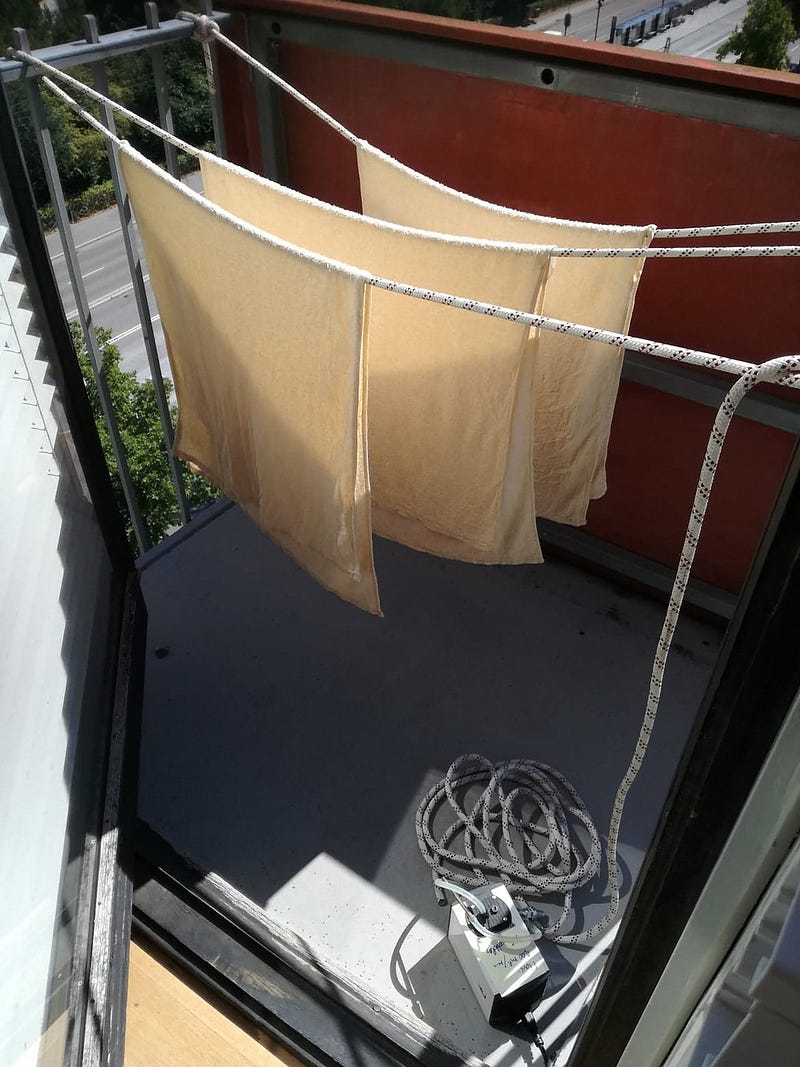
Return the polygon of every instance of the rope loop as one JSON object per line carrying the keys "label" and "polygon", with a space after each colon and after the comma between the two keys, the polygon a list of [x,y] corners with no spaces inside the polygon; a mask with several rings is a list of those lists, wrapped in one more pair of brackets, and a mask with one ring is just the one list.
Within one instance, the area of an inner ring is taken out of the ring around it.
{"label": "rope loop", "polygon": [[220,35],[221,31],[219,24],[212,18],[205,14],[199,14],[187,11],[179,11],[176,16],[178,19],[194,23],[195,28],[193,36],[202,42],[211,40]]}

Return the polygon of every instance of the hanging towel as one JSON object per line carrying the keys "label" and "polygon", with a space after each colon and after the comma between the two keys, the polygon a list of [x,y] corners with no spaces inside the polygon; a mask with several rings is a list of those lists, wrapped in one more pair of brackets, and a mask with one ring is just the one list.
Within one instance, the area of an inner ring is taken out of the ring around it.
{"label": "hanging towel", "polygon": [[[375,532],[419,549],[471,562],[498,563],[538,562],[542,559],[536,529],[532,466],[532,388],[537,337],[525,327],[377,289],[372,294],[368,381],[370,474]],[[302,195],[205,153],[201,159],[205,196],[253,225],[321,255],[335,257],[380,277],[527,310],[537,310],[549,265],[548,249],[445,237],[370,220]]]}
{"label": "hanging towel", "polygon": [[370,292],[361,273],[308,254],[245,225],[171,178],[126,144],[120,154],[123,175],[135,213],[164,330],[179,406],[175,453],[195,464],[323,586],[368,611],[380,613],[373,561],[365,427],[367,418],[365,374]]}
{"label": "hanging towel", "polygon": [[[606,492],[605,462],[623,357],[618,348],[542,330],[535,370],[534,417],[534,474],[537,515],[575,526],[585,524],[589,502]],[[510,210],[462,194],[415,172],[362,140],[357,149],[363,212],[367,216],[459,236],[565,247],[649,247],[656,227],[621,227],[569,222]],[[628,331],[636,292],[643,265],[643,259],[555,259],[544,293],[542,314],[623,333]]]}

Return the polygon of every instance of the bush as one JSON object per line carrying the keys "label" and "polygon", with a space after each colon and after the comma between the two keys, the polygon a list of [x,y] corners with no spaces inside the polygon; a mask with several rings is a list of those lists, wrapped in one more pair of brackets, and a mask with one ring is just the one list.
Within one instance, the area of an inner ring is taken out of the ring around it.
{"label": "bush", "polygon": [[[155,390],[150,380],[139,380],[134,372],[123,372],[119,365],[119,349],[110,342],[110,330],[98,329],[94,332],[100,347],[102,373],[107,385],[118,424],[134,488],[152,544],[157,544],[179,521],[177,502],[168,464],[167,452],[157,408]],[[73,322],[71,332],[120,512],[125,518],[128,539],[135,553],[137,547],[108,432],[101,410],[97,385],[80,328]],[[219,496],[219,492],[209,481],[180,462],[189,508],[195,508]],[[172,393],[172,381],[164,379],[168,400]],[[173,423],[176,415],[176,406],[171,405]]]}

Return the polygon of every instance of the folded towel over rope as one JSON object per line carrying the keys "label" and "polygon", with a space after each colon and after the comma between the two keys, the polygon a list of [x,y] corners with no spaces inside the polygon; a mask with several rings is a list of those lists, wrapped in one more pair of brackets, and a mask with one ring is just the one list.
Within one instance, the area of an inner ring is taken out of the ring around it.
{"label": "folded towel over rope", "polygon": [[[605,462],[623,358],[623,351],[583,339],[543,331],[539,338],[534,385],[534,475],[537,515],[577,526],[585,523],[589,501],[606,492]],[[409,168],[364,141],[356,143],[364,215],[412,227],[466,237],[564,247],[648,248],[656,227],[604,226],[564,221],[503,208],[457,192]],[[544,293],[543,314],[551,317],[589,323],[599,328],[627,333],[644,260],[637,258],[605,259],[555,259]]]}
{"label": "folded towel over rope", "polygon": [[[466,315],[456,309],[377,289],[372,295],[368,363],[369,421],[369,462],[375,532],[434,554],[480,563],[518,563],[542,561],[535,523],[534,481],[532,474],[532,393],[538,335],[519,323]],[[312,252],[340,259],[360,269],[424,287],[531,311],[538,309],[549,266],[548,249],[428,234],[364,218],[292,191],[210,155],[200,155],[205,193],[213,202],[255,226]]]}
{"label": "folded towel over rope", "polygon": [[373,562],[367,455],[366,338],[371,294],[363,273],[307,253],[260,232],[219,209],[123,144],[120,149],[120,165],[135,213],[164,330],[180,408],[174,451],[200,468],[266,532],[325,587],[372,613],[381,611]]}

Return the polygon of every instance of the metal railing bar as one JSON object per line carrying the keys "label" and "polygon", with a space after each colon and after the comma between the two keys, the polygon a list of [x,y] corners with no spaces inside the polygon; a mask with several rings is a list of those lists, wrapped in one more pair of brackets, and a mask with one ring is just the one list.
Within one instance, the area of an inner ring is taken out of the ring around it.
{"label": "metal railing bar", "polygon": [[[174,432],[169,404],[161,371],[157,344],[145,285],[144,276],[129,200],[119,166],[116,146],[107,138],[106,145],[110,170],[121,228],[121,233],[142,331],[143,341],[153,384],[157,408],[164,438],[171,478],[174,486],[181,523],[186,525],[191,519],[180,465],[173,452]],[[106,96],[110,93],[104,61],[91,64],[92,76],[97,90]],[[84,15],[84,26],[87,39],[94,42],[99,38],[95,15]],[[101,120],[112,133],[117,131],[111,107],[101,106]]]}
{"label": "metal railing bar", "polygon": [[[666,394],[691,401],[713,409],[718,408],[729,388],[729,382],[711,376],[704,372],[684,365],[670,364],[629,350],[625,354],[622,376],[626,380]],[[764,393],[751,393],[742,402],[737,413],[740,417],[796,435],[800,434],[800,405],[792,398]]]}
{"label": "metal railing bar", "polygon": [[[218,46],[216,41],[205,38],[201,41],[206,57],[213,132],[217,155],[221,158],[227,158],[226,143],[219,85],[219,73]],[[214,18],[212,0],[204,0],[203,11],[210,18]]]}
{"label": "metal railing bar", "polygon": [[[150,539],[133,485],[124,448],[109,391],[102,370],[102,358],[93,327],[92,313],[89,307],[57,165],[46,113],[38,83],[27,79],[26,88],[36,139],[50,194],[56,221],[61,238],[66,263],[90,362],[96,381],[101,409],[110,435],[111,445],[137,543],[141,552],[150,547]],[[24,30],[15,29],[13,35],[15,47],[25,51],[29,48],[27,34]]]}
{"label": "metal railing bar", "polygon": [[[56,68],[64,70],[77,65],[88,64],[147,49],[157,45],[165,45],[187,39],[193,34],[193,26],[184,20],[173,19],[160,24],[155,30],[144,26],[102,35],[97,43],[82,41],[51,46],[37,51],[37,55]],[[0,64],[0,78],[5,83],[31,78],[37,75],[27,64],[11,59],[1,59]],[[226,22],[232,17],[229,13],[213,12],[215,22]]]}
{"label": "metal railing bar", "polygon": [[[174,128],[169,83],[164,56],[164,50],[161,45],[150,48],[150,59],[153,73],[157,105],[160,125],[169,133],[174,134]],[[173,145],[165,141],[165,159],[168,172],[176,179],[180,177],[177,151]],[[146,26],[148,30],[157,30],[160,24],[157,4],[153,2],[145,2],[144,7]]]}

